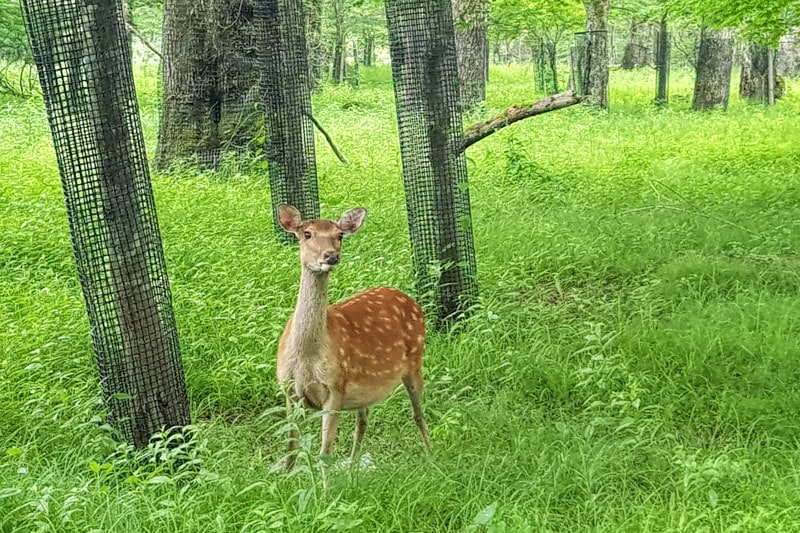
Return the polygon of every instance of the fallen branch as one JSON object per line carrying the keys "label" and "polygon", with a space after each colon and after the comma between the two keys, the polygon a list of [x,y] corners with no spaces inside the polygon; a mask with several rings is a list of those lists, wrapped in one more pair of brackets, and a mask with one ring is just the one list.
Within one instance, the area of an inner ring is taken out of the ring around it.
{"label": "fallen branch", "polygon": [[457,146],[457,153],[461,153],[467,148],[499,130],[521,120],[571,106],[583,102],[586,98],[577,95],[572,91],[567,91],[537,101],[529,105],[511,107],[499,115],[488,120],[468,127]]}
{"label": "fallen branch", "polygon": [[163,56],[160,51],[155,48],[132,24],[126,22],[126,27],[128,31],[134,35],[149,49],[161,59],[163,60]]}
{"label": "fallen branch", "polygon": [[348,161],[336,146],[332,139],[325,129],[321,125],[312,114],[305,112],[303,113],[311,120],[314,125],[320,132],[325,138],[334,153],[343,165],[348,165]]}

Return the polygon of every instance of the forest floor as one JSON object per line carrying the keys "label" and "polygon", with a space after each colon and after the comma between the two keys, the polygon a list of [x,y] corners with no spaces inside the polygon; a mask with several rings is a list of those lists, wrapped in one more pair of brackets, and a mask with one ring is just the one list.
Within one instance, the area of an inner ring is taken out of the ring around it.
{"label": "forest floor", "polygon": [[[295,248],[279,245],[271,226],[268,182],[264,171],[242,171],[228,164],[218,172],[153,177],[194,422],[195,445],[168,450],[159,443],[135,453],[114,441],[102,422],[103,406],[51,140],[41,99],[0,99],[0,532],[326,531],[339,528],[360,531],[799,531],[800,519],[800,84],[791,81],[787,96],[772,108],[742,102],[733,94],[728,112],[695,113],[690,110],[691,76],[673,72],[670,108],[656,111],[652,106],[653,72],[612,72],[610,114],[577,107],[520,122],[467,150],[482,303],[476,313],[450,333],[430,334],[425,356],[425,406],[435,452],[425,457],[403,389],[373,410],[363,448],[373,468],[335,471],[326,494],[313,467],[288,476],[271,469],[282,457],[282,403],[274,378],[276,342],[294,303],[299,272]],[[315,98],[315,112],[351,163],[342,167],[318,135],[317,148],[323,215],[333,217],[359,204],[370,210],[364,230],[346,241],[342,266],[331,278],[331,298],[336,301],[370,285],[388,284],[414,292],[389,68],[365,69],[361,88],[327,88]],[[467,124],[534,98],[529,68],[493,67],[487,105],[464,119]],[[158,119],[156,69],[153,65],[139,67],[137,80],[149,155],[154,156]],[[313,415],[301,423],[307,450],[300,463],[313,466],[320,425]],[[348,452],[354,417],[345,415],[336,448],[338,460]]]}

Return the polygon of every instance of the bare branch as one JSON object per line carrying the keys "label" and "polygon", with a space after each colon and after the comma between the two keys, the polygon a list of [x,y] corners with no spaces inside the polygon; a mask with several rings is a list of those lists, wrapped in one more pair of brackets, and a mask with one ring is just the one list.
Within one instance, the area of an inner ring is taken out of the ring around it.
{"label": "bare branch", "polygon": [[586,98],[575,94],[574,91],[568,91],[544,98],[528,105],[511,107],[499,115],[488,120],[471,126],[467,128],[462,138],[456,147],[456,153],[461,153],[467,148],[499,130],[524,119],[561,109],[583,102]]}
{"label": "bare branch", "polygon": [[162,60],[163,60],[163,56],[160,51],[155,48],[132,24],[126,22],[126,26],[127,30],[137,37],[142,43]]}
{"label": "bare branch", "polygon": [[337,147],[330,136],[313,115],[304,111],[304,115],[308,117],[324,137],[335,154],[342,164],[349,165],[347,160]]}

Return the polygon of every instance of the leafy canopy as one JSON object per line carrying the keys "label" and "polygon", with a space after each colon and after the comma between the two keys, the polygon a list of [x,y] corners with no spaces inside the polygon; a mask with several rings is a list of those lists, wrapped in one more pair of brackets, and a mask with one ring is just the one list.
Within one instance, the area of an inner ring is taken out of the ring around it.
{"label": "leafy canopy", "polygon": [[727,27],[741,27],[743,36],[759,44],[776,47],[781,37],[792,27],[800,25],[800,0],[669,0],[670,12],[680,16],[687,16],[702,24],[718,28]]}

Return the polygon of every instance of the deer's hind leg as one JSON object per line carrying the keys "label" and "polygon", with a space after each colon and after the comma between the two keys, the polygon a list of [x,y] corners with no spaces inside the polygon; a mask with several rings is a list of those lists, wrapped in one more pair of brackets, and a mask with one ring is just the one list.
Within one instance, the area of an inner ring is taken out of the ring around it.
{"label": "deer's hind leg", "polygon": [[422,407],[422,395],[424,382],[420,369],[410,371],[402,380],[411,402],[415,422],[420,432],[423,443],[427,451],[431,452],[431,446],[428,428],[424,418]]}
{"label": "deer's hind leg", "polygon": [[357,414],[356,428],[355,428],[353,444],[351,452],[351,461],[353,465],[358,457],[360,445],[366,430],[368,422],[369,409],[368,407],[365,407],[358,409]]}

